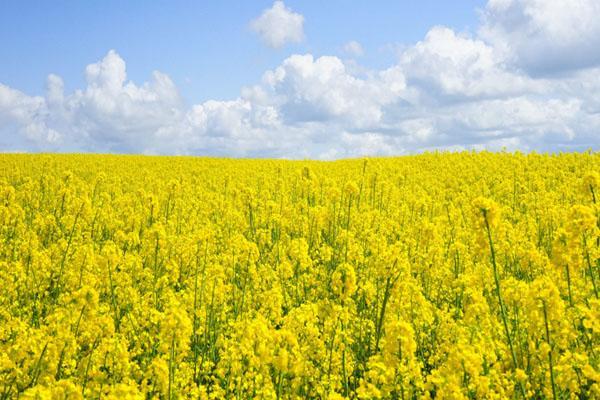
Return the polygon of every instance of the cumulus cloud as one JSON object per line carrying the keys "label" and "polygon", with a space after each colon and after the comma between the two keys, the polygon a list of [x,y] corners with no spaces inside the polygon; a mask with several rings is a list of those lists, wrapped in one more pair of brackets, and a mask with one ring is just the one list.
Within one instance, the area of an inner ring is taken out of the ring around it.
{"label": "cumulus cloud", "polygon": [[284,121],[289,124],[293,124],[313,121],[326,123],[331,121],[344,122],[358,126],[379,124],[382,116],[381,106],[392,99],[394,95],[388,88],[383,87],[381,80],[377,78],[366,80],[352,76],[347,70],[343,62],[338,57],[324,56],[316,59],[311,55],[293,55],[285,60],[282,64],[274,70],[265,73],[260,91],[266,92],[266,98],[268,102],[279,110]]}
{"label": "cumulus cloud", "polygon": [[420,87],[435,100],[447,101],[447,97],[474,97],[508,95],[539,90],[542,84],[522,75],[517,72],[508,70],[494,49],[481,40],[458,34],[447,27],[434,27],[427,34],[424,40],[407,49],[400,57],[400,64],[409,81],[415,85]]}
{"label": "cumulus cloud", "polygon": [[[6,98],[0,107],[0,119],[8,119],[18,127],[17,131],[25,133],[22,138],[35,148],[47,148],[49,144],[54,143],[67,150],[78,149],[105,151],[139,151],[139,144],[152,139],[153,132],[166,125],[171,125],[181,118],[182,104],[175,86],[168,76],[159,72],[154,72],[151,81],[138,86],[126,80],[126,69],[124,60],[115,52],[111,50],[101,61],[87,66],[85,72],[87,87],[65,96],[62,78],[52,74],[47,78],[47,92],[45,97],[31,97],[6,87],[0,88],[0,98]],[[146,138],[140,142],[141,136]]]}
{"label": "cumulus cloud", "polygon": [[512,64],[533,74],[540,75],[559,73],[569,70],[597,65],[600,60],[600,26],[600,2],[595,0],[489,0],[483,14],[484,19],[480,31],[480,35],[494,45],[499,52]]}
{"label": "cumulus cloud", "polygon": [[[189,106],[181,99],[176,86],[166,74],[156,71],[147,82],[135,83],[128,79],[125,61],[114,51],[109,51],[103,59],[85,68],[86,86],[71,93],[65,93],[63,80],[55,75],[48,75],[46,96],[30,96],[0,83],[0,149],[7,151],[21,150],[119,152],[262,157],[327,158],[401,154],[437,149],[512,149],[546,151],[600,149],[600,60],[581,58],[558,65],[541,61],[553,59],[552,50],[523,54],[519,40],[507,46],[498,25],[512,34],[520,29],[540,41],[544,37],[550,44],[553,33],[528,27],[509,29],[501,11],[508,15],[528,15],[527,7],[533,5],[558,18],[552,2],[491,0],[484,12],[481,28],[476,34],[461,33],[442,26],[432,27],[422,40],[404,49],[394,64],[383,70],[363,70],[358,74],[354,63],[333,56],[291,55],[265,73],[260,81],[241,90],[237,99],[211,100]],[[569,48],[593,39],[588,24],[582,23],[580,32],[563,39]],[[537,66],[550,65],[543,73]],[[534,23],[525,17],[524,25]]]}
{"label": "cumulus cloud", "polygon": [[48,127],[46,122],[49,114],[49,112],[45,99],[41,97],[31,97],[19,91],[2,84],[0,84],[0,145],[7,151],[29,148],[29,143],[41,143],[45,144],[47,148],[52,148],[54,143],[59,141],[61,134],[55,130]]}
{"label": "cumulus cloud", "polygon": [[280,48],[289,43],[298,43],[302,41],[304,37],[303,27],[304,21],[304,17],[300,14],[294,12],[285,6],[284,2],[279,0],[274,2],[271,8],[264,10],[261,15],[250,23],[251,29],[259,35],[265,44],[273,48]]}

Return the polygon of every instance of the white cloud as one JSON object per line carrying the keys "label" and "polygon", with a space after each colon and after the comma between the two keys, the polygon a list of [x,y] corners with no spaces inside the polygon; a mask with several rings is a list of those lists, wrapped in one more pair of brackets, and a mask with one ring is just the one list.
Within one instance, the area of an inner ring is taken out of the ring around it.
{"label": "white cloud", "polygon": [[90,146],[95,146],[99,143],[105,143],[103,150],[135,151],[141,143],[151,142],[153,133],[166,125],[174,124],[182,115],[182,104],[176,87],[168,76],[157,71],[153,72],[151,81],[139,86],[127,80],[125,62],[117,53],[111,50],[102,60],[86,67],[87,86],[85,90],[79,90],[64,99],[63,106],[64,110],[63,129],[72,131],[77,130],[81,132],[78,139],[82,140],[81,145],[87,146],[86,141],[91,141]]}
{"label": "white cloud", "polygon": [[313,121],[320,122],[336,121],[341,122],[345,121],[357,126],[368,126],[380,123],[382,115],[381,106],[393,99],[393,93],[383,86],[380,79],[363,80],[355,77],[348,73],[343,62],[336,57],[324,56],[316,59],[311,55],[293,55],[285,60],[276,70],[266,72],[260,90],[265,93],[270,104],[279,109],[284,120],[290,124]]}
{"label": "white cloud", "polygon": [[600,62],[600,25],[600,1],[593,0],[490,0],[483,13],[483,24],[480,29],[480,35],[495,46],[497,50],[510,62],[516,66],[536,75],[544,75],[596,65]]}
{"label": "white cloud", "polygon": [[364,54],[364,50],[362,46],[359,42],[355,41],[351,41],[346,43],[343,47],[343,52],[352,57],[359,57],[363,55]]}
{"label": "white cloud", "polygon": [[[403,49],[396,63],[383,70],[368,70],[334,56],[292,55],[264,74],[259,83],[241,89],[239,97],[227,100],[211,100],[192,105],[185,104],[171,79],[164,73],[154,72],[148,82],[137,84],[128,80],[125,61],[114,51],[85,69],[86,87],[66,94],[62,78],[49,74],[45,96],[30,96],[0,83],[0,149],[7,151],[21,150],[128,152],[169,154],[199,154],[245,156],[338,158],[380,154],[401,154],[434,149],[474,149],[569,150],[600,149],[600,62],[580,59],[577,63],[561,65],[562,74],[543,74],[523,61],[518,45],[508,48],[500,45],[501,34],[490,35],[490,26],[500,26],[503,7],[514,7],[522,15],[529,2],[495,1],[488,4],[479,33],[469,35],[444,27],[433,27],[421,41]],[[541,50],[530,57],[541,65],[552,55]],[[579,36],[573,32],[570,37],[589,37],[587,25],[583,24]]]}
{"label": "white cloud", "polygon": [[10,108],[2,107],[0,114],[11,116],[12,123],[19,126],[19,131],[25,132],[24,139],[30,142],[30,146],[46,148],[49,142],[59,144],[65,149],[79,149],[99,151],[139,151],[141,146],[152,141],[152,134],[166,125],[173,125],[182,115],[182,104],[175,86],[168,76],[159,72],[154,72],[151,81],[139,86],[126,81],[125,61],[115,52],[111,50],[102,60],[86,67],[86,75],[87,87],[65,96],[62,78],[52,74],[48,76],[46,97],[30,97],[9,88],[4,88],[9,97],[7,103]]}
{"label": "white cloud", "polygon": [[264,10],[262,14],[250,23],[251,29],[256,32],[267,45],[273,48],[280,48],[289,43],[298,43],[302,41],[304,37],[303,27],[304,21],[304,17],[300,14],[294,12],[285,6],[284,2],[279,0],[274,2],[271,8]]}
{"label": "white cloud", "polygon": [[405,72],[409,81],[418,86],[422,87],[426,93],[438,100],[440,96],[477,97],[515,94],[540,90],[541,84],[517,72],[507,70],[501,58],[495,53],[494,49],[481,40],[458,34],[446,27],[434,27],[427,34],[424,40],[405,51],[400,58],[400,64]]}
{"label": "white cloud", "polygon": [[4,149],[8,151],[21,148],[29,143],[38,143],[42,144],[47,148],[52,148],[52,145],[58,141],[61,135],[55,130],[48,127],[46,123],[49,114],[45,99],[41,97],[31,97],[19,91],[4,85],[0,83],[0,146]]}

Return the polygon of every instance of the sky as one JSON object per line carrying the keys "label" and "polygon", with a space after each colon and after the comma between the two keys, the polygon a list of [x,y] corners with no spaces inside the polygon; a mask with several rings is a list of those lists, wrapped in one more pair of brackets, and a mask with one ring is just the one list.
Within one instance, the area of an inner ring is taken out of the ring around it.
{"label": "sky", "polygon": [[600,149],[600,25],[598,0],[387,1],[155,1],[54,2],[6,0],[0,3],[0,152],[79,152],[206,155],[215,156],[332,159],[376,155],[402,155],[434,150],[586,151]]}

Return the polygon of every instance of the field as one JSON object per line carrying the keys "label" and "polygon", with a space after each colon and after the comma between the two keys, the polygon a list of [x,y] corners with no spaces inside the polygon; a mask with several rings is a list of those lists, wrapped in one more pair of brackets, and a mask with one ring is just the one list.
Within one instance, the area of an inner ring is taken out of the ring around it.
{"label": "field", "polygon": [[552,154],[471,153],[432,153],[409,157],[360,159],[331,162],[94,155],[0,155],[0,399],[186,399],[247,399],[436,398],[441,399],[600,398],[600,153]]}

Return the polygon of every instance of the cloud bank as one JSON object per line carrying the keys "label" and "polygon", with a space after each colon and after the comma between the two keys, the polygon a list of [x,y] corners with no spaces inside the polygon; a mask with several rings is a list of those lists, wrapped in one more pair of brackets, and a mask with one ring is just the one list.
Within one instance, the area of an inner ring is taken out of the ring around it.
{"label": "cloud bank", "polygon": [[[596,0],[578,0],[571,2],[531,0],[491,0],[482,12],[481,24],[476,34],[464,34],[442,26],[432,27],[422,40],[405,49],[394,64],[383,70],[373,70],[356,75],[355,68],[336,56],[290,55],[275,68],[265,72],[260,82],[241,89],[239,97],[229,100],[212,100],[193,105],[185,104],[169,76],[155,71],[148,82],[137,84],[127,79],[126,63],[113,49],[101,60],[85,67],[86,87],[65,94],[62,78],[49,74],[45,96],[30,96],[0,83],[0,149],[6,151],[124,152],[133,153],[305,158],[335,158],[368,155],[396,155],[435,149],[495,149],[553,151],[600,149],[600,53],[594,49],[600,48],[600,20],[592,17],[599,12]],[[294,38],[277,27],[279,14],[293,13],[279,1],[252,24],[276,28],[261,36],[275,48]]]}

